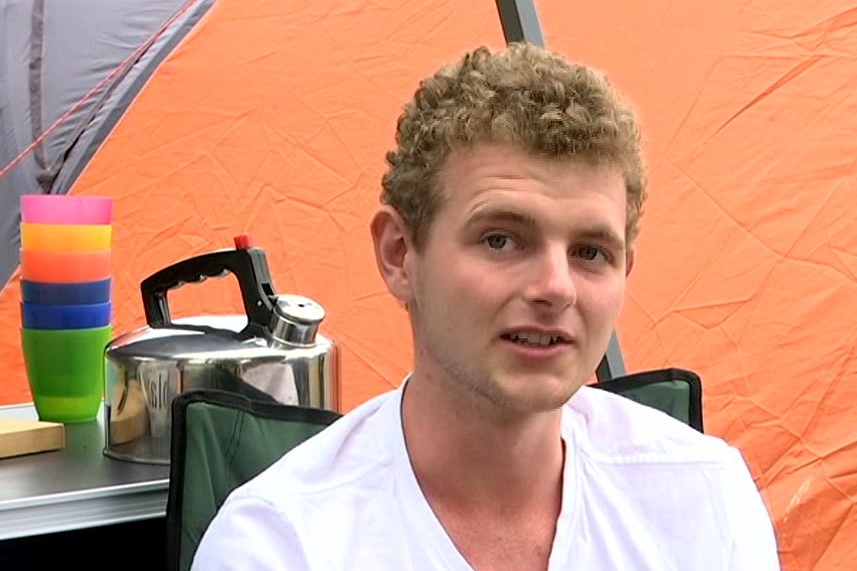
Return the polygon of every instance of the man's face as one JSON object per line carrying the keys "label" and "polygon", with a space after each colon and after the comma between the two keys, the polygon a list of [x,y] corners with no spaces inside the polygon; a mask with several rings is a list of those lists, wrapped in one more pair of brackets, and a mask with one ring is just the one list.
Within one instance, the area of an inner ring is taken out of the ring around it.
{"label": "man's face", "polygon": [[481,399],[509,411],[528,412],[552,410],[562,405],[591,377],[606,348],[624,297],[625,279],[632,263],[625,244],[626,190],[619,170],[594,167],[583,162],[546,160],[505,145],[485,145],[451,155],[441,171],[440,186],[446,197],[434,218],[422,253],[409,246],[403,265],[409,286],[395,293],[409,306],[415,335],[415,374],[448,385],[464,396]]}

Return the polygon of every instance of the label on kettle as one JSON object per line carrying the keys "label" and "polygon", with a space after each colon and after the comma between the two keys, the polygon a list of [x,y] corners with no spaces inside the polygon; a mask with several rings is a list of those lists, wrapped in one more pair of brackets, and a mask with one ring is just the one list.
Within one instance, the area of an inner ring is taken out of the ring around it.
{"label": "label on kettle", "polygon": [[179,373],[175,367],[169,364],[157,363],[141,363],[138,368],[138,377],[142,385],[149,416],[150,433],[152,437],[169,437],[171,425],[170,409],[173,398],[177,394]]}

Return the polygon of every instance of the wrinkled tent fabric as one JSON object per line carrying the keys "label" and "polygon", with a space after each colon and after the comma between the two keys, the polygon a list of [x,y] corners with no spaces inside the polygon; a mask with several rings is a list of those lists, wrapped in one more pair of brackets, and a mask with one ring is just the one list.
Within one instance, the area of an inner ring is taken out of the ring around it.
{"label": "wrinkled tent fabric", "polygon": [[[794,0],[776,2],[663,0],[586,2],[538,1],[547,46],[606,71],[640,110],[650,165],[651,193],[618,331],[628,372],[679,366],[699,373],[704,385],[706,432],[724,437],[743,451],[777,525],[784,568],[791,571],[857,568],[857,440],[852,419],[857,400],[857,351],[851,307],[857,306],[857,218],[854,151],[857,114],[857,9],[841,0],[815,4]],[[476,44],[503,45],[495,4],[491,1],[385,0],[369,3],[340,0],[304,5],[274,1],[218,0],[160,64],[70,188],[71,193],[115,196],[116,331],[126,331],[144,323],[138,288],[143,277],[179,259],[231,245],[233,236],[248,231],[267,252],[277,290],[314,297],[329,311],[322,329],[343,346],[343,400],[348,409],[399,383],[410,362],[410,336],[404,312],[388,296],[375,270],[366,222],[376,206],[384,152],[391,146],[394,121],[419,78]],[[230,280],[213,280],[175,292],[170,305],[186,316],[240,311],[240,300]],[[0,361],[5,365],[0,404],[29,401],[16,326],[10,325],[0,335]],[[0,321],[18,324],[18,291],[13,278],[0,294]]]}
{"label": "wrinkled tent fabric", "polygon": [[[2,39],[0,65],[0,170],[9,164],[35,140],[73,109],[18,166],[0,179],[0,238],[13,247],[0,249],[0,282],[5,283],[18,264],[20,208],[19,197],[24,194],[43,193],[66,194],[82,168],[154,68],[213,1],[163,0],[92,0],[86,3],[37,0],[0,0],[0,35]],[[156,37],[150,48],[111,77],[96,91],[89,93],[114,71],[181,8],[181,18]]]}

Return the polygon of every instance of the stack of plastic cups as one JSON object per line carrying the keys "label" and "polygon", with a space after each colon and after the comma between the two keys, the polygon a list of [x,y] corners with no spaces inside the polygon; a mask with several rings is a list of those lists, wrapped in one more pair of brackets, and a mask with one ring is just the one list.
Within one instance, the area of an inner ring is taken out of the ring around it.
{"label": "stack of plastic cups", "polygon": [[30,389],[40,420],[67,423],[93,421],[97,416],[104,390],[104,351],[112,336],[112,296],[111,259],[113,202],[112,198],[58,195],[23,195],[21,199],[22,214],[21,235],[21,289],[22,345]]}

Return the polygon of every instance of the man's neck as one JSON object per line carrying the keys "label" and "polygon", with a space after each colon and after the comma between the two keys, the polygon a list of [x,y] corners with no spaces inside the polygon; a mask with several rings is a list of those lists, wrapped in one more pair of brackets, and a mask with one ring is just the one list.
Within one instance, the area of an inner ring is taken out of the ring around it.
{"label": "man's neck", "polygon": [[459,507],[463,510],[502,517],[504,513],[517,514],[549,505],[558,513],[561,496],[564,448],[560,432],[561,410],[539,413],[511,414],[507,411],[498,411],[478,395],[461,395],[430,379],[412,377],[406,387],[402,406],[403,428],[411,464],[421,487],[429,500]]}

